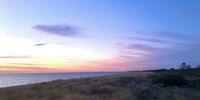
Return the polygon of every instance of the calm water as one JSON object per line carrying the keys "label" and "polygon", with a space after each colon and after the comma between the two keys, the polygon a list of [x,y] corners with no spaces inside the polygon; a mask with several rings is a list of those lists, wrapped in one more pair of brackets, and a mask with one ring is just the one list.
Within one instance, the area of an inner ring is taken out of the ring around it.
{"label": "calm water", "polygon": [[81,73],[48,73],[32,74],[0,74],[0,88],[3,87],[7,87],[20,85],[31,84],[37,83],[50,81],[54,80],[63,79],[82,78],[86,77],[103,76],[117,74],[122,74],[126,72],[83,72]]}

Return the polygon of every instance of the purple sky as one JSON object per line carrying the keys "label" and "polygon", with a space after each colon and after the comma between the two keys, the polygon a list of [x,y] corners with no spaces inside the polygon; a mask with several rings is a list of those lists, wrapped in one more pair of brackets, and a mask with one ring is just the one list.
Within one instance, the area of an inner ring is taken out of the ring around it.
{"label": "purple sky", "polygon": [[41,72],[64,71],[119,71],[152,69],[178,67],[182,62],[186,62],[194,67],[200,63],[200,46],[199,42],[200,38],[200,0],[190,0],[156,0],[152,1],[140,0],[78,0],[12,0],[5,0],[0,2],[0,47],[0,71],[5,72]]}

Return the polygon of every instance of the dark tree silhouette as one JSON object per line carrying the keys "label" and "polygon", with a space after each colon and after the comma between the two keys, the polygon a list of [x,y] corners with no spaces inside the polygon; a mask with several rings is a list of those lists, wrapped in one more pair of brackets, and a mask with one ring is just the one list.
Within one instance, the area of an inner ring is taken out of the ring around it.
{"label": "dark tree silhouette", "polygon": [[180,69],[185,69],[187,65],[184,61],[180,66]]}
{"label": "dark tree silhouette", "polygon": [[187,65],[184,61],[180,66],[180,69],[190,69],[191,67],[191,65]]}

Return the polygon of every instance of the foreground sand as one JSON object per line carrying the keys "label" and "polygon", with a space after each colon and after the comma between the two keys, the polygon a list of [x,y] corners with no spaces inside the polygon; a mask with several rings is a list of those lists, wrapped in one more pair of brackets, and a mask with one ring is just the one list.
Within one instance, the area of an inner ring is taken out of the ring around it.
{"label": "foreground sand", "polygon": [[120,75],[116,75],[100,77],[86,78],[75,79],[65,80],[59,80],[48,82],[30,85],[21,86],[5,88],[0,89],[0,100],[200,100],[200,92],[197,88],[197,90],[188,88],[168,87],[163,87],[159,85],[153,83],[151,78],[148,77],[155,74],[156,73],[150,72],[143,72],[141,73],[136,73],[138,74],[133,73]]}

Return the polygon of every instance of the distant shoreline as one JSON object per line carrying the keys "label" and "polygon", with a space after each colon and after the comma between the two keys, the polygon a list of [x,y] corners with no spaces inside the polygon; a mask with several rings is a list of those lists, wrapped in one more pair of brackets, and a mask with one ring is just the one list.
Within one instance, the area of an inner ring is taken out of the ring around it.
{"label": "distant shoreline", "polygon": [[[6,81],[1,81],[0,84],[0,88],[4,88],[11,87],[21,86],[33,84],[36,84],[44,82],[48,82],[58,80],[66,80],[70,79],[85,78],[96,77],[101,76],[105,76],[119,74],[123,74],[128,73],[130,72],[70,72],[64,73],[65,72],[61,73],[18,73],[20,74],[16,73],[2,74],[0,74],[0,78],[2,79],[6,77],[7,78]],[[50,78],[48,79],[44,79],[45,77]],[[9,83],[10,80],[11,85],[8,85]],[[7,86],[2,86],[5,84]],[[16,82],[16,84],[12,84],[14,83]],[[33,81],[33,82],[30,81],[34,80]],[[37,79],[39,80],[36,80]],[[7,81],[9,82],[6,82]],[[23,81],[25,82],[22,82]]]}

